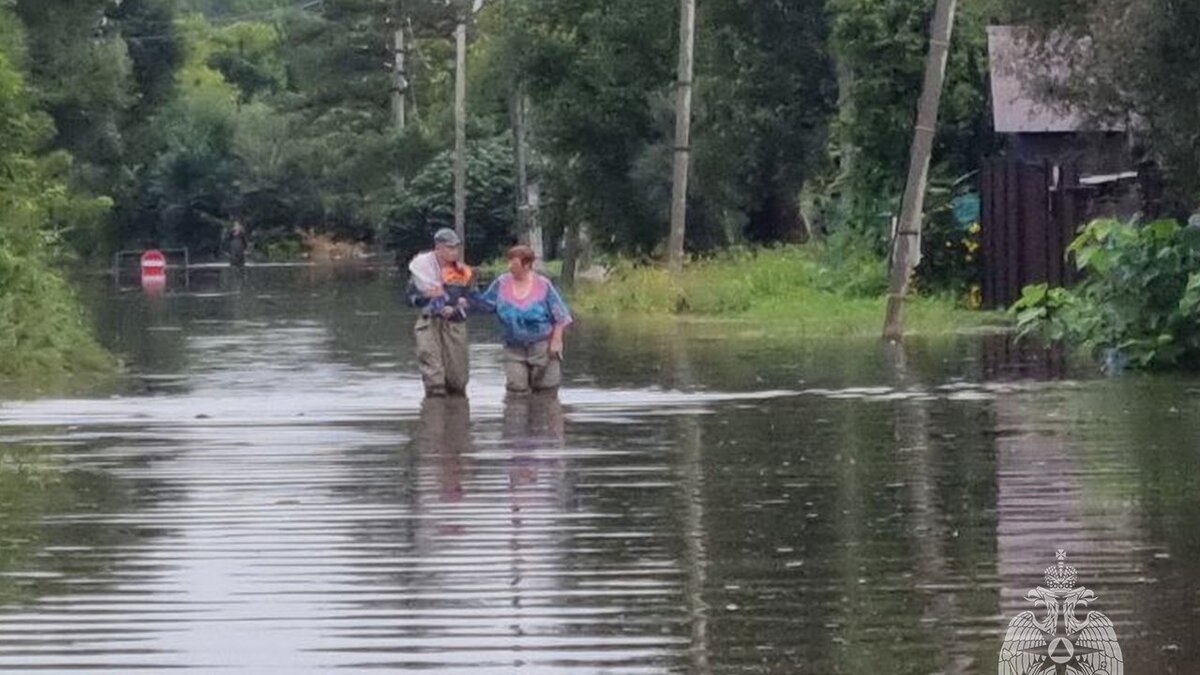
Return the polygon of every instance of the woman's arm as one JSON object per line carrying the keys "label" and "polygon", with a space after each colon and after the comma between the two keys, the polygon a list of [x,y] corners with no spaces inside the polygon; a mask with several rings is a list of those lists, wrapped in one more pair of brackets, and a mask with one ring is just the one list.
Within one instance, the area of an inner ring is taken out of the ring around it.
{"label": "woman's arm", "polygon": [[554,322],[550,339],[549,350],[554,357],[561,358],[564,350],[564,336],[565,328],[573,322],[568,307],[556,288],[547,281],[549,285],[547,296],[550,314]]}
{"label": "woman's arm", "polygon": [[564,351],[564,331],[566,324],[555,324],[552,331],[549,343],[549,351],[552,356],[561,359]]}
{"label": "woman's arm", "polygon": [[470,308],[472,312],[483,313],[495,313],[499,299],[499,291],[501,279],[498,278],[493,281],[485,292],[481,293],[476,292],[470,295]]}

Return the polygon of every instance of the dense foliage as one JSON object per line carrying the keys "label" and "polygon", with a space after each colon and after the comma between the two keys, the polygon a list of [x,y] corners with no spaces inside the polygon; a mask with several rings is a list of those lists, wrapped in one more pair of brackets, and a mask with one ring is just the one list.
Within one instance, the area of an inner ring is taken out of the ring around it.
{"label": "dense foliage", "polygon": [[[877,214],[898,212],[897,199],[902,191],[916,109],[928,48],[928,28],[935,0],[829,0],[834,19],[832,48],[841,69],[843,108],[833,127],[838,157],[843,169],[838,187],[850,216],[861,224]],[[985,27],[990,17],[987,2],[960,2],[944,88],[932,174],[934,183],[949,183],[976,170],[982,157],[994,150],[984,84],[987,76],[987,51]]]}
{"label": "dense foliage", "polygon": [[1038,335],[1051,340],[1067,340],[1082,346],[1111,370],[1128,365],[1145,368],[1200,367],[1200,227],[1182,227],[1171,219],[1143,224],[1124,223],[1113,220],[1099,220],[1088,225],[1070,247],[1080,270],[1087,274],[1075,289],[1048,289],[1044,284],[1028,287],[1013,309],[1022,335]]}
{"label": "dense foliage", "polygon": [[[665,238],[672,149],[672,108],[678,24],[675,4],[619,0],[490,0],[479,4],[426,0],[338,0],[301,4],[278,0],[81,0],[63,5],[15,0],[14,11],[29,33],[28,77],[38,105],[54,122],[51,145],[74,156],[68,182],[80,193],[108,197],[115,206],[77,247],[89,252],[150,245],[189,246],[197,256],[219,255],[223,231],[236,219],[245,225],[261,249],[300,230],[412,248],[448,217],[455,13],[472,9],[469,63],[469,229],[473,259],[486,258],[515,236],[510,108],[518,92],[529,96],[532,177],[542,186],[543,222],[553,243],[570,224],[587,223],[593,241],[608,250],[654,254]],[[854,0],[791,0],[773,3],[709,0],[699,12],[689,249],[699,251],[751,242],[800,241],[851,223],[878,246],[886,239],[886,216],[898,201],[923,58],[931,0],[877,3]],[[971,170],[985,145],[982,44],[984,0],[965,2],[954,55],[935,174],[946,181]],[[397,129],[391,114],[393,35],[401,27],[407,40],[407,126]]]}
{"label": "dense foliage", "polygon": [[52,133],[51,119],[39,111],[18,67],[25,62],[24,40],[7,10],[0,6],[0,376],[46,375],[58,372],[103,368],[108,360],[88,336],[71,290],[52,265],[59,257],[64,239],[83,236],[87,228],[101,219],[110,204],[109,200],[78,197],[63,182],[72,169],[71,157],[61,152],[45,152],[45,144]]}

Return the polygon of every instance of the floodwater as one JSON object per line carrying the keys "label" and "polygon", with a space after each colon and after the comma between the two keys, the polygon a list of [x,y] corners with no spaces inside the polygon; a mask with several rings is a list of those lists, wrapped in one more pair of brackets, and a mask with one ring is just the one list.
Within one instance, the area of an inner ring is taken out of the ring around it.
{"label": "floodwater", "polygon": [[720,341],[688,326],[654,330],[580,320],[569,337],[562,399],[505,400],[495,330],[484,320],[475,325],[471,398],[423,401],[411,349],[411,319],[396,281],[383,271],[303,269],[215,271],[159,298],[98,285],[85,294],[103,340],[127,360],[130,377],[71,399],[14,400],[0,404],[0,671],[299,673],[369,670],[465,673],[993,673],[1009,620],[1032,605],[1024,599],[1062,548],[1095,599],[1088,608],[1111,617],[1128,673],[1200,673],[1200,381],[1141,377],[1105,380],[1067,369],[1054,357],[1014,355],[996,338],[911,343],[902,352],[871,342],[784,344],[772,339]]}

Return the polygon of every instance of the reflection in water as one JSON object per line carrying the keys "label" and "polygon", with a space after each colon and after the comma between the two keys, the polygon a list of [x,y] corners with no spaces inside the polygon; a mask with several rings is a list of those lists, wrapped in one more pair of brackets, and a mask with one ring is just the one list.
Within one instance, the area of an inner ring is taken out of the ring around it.
{"label": "reflection in water", "polygon": [[42,594],[61,592],[67,587],[85,585],[89,579],[96,580],[104,564],[98,560],[73,561],[59,552],[111,542],[129,541],[131,535],[127,529],[111,525],[98,527],[77,527],[61,519],[77,506],[77,500],[85,497],[96,510],[125,508],[123,486],[94,472],[65,466],[64,460],[49,448],[23,444],[0,444],[0,606],[11,606],[32,601]]}
{"label": "reflection in water", "polygon": [[[987,669],[988,661],[975,662],[968,650],[963,650],[953,625],[960,612],[957,601],[957,590],[946,586],[951,574],[947,564],[947,519],[937,498],[936,446],[931,442],[931,400],[924,396],[912,396],[901,400],[895,406],[894,436],[897,451],[908,456],[907,469],[910,484],[911,516],[910,526],[915,539],[915,578],[917,590],[923,597],[920,622],[924,629],[925,640],[940,656],[939,671],[951,675],[962,675]],[[884,347],[890,378],[897,389],[906,390],[914,383],[908,368],[906,345],[902,342],[888,342]]]}
{"label": "reflection in water", "polygon": [[420,431],[418,435],[418,454],[423,458],[432,458],[438,469],[439,501],[447,504],[460,503],[464,497],[463,487],[466,457],[470,454],[470,401],[464,397],[427,397],[422,401]]}
{"label": "reflection in water", "polygon": [[751,344],[734,355],[725,343],[690,334],[581,322],[573,338],[572,367],[561,395],[505,399],[498,344],[489,324],[474,326],[472,399],[423,399],[396,280],[359,271],[246,269],[246,278],[201,277],[156,299],[98,291],[89,297],[104,339],[128,359],[133,375],[123,386],[85,398],[0,403],[0,669],[13,671],[294,673],[366,670],[499,673],[989,673],[1009,621],[1057,548],[1067,548],[1098,609],[1114,619],[1130,672],[1194,673],[1200,599],[1200,405],[1196,380],[1066,381],[1058,360],[1010,368],[1010,353],[987,341],[913,342],[891,353],[871,343]]}
{"label": "reflection in water", "polygon": [[509,481],[514,497],[514,512],[520,511],[520,499],[526,491],[536,491],[540,474],[561,475],[563,462],[560,451],[565,440],[565,432],[563,412],[556,392],[539,392],[529,395],[507,395],[504,404],[503,434],[504,444],[511,454],[510,460]]}

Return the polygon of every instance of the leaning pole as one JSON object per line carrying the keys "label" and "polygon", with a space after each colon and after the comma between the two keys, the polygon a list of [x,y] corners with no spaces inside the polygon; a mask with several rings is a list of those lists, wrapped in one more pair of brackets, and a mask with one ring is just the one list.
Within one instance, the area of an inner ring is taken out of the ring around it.
{"label": "leaning pole", "polygon": [[901,340],[904,332],[904,304],[912,273],[919,259],[923,209],[930,161],[937,124],[957,0],[938,0],[931,28],[930,45],[922,93],[918,108],[917,121],[910,153],[910,162],[900,219],[893,240],[887,309],[883,337],[889,340]]}

